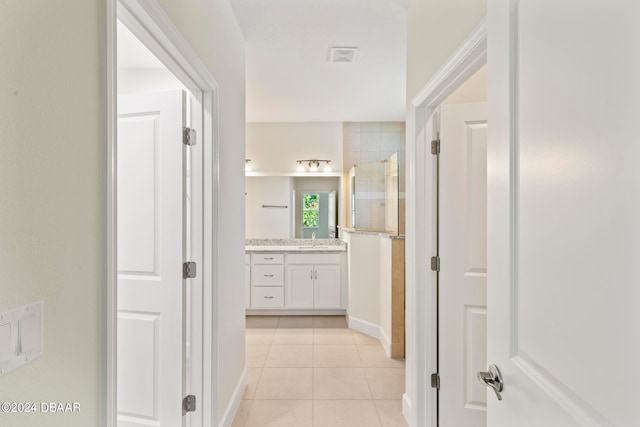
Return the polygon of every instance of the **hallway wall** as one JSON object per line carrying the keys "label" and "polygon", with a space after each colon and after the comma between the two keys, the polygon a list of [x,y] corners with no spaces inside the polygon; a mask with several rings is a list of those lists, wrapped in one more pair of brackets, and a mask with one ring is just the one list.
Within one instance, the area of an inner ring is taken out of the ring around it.
{"label": "hallway wall", "polygon": [[410,105],[412,99],[417,93],[432,77],[444,62],[486,15],[486,0],[409,0],[407,37],[407,104]]}
{"label": "hallway wall", "polygon": [[[0,118],[0,203],[0,311],[44,300],[44,354],[40,358],[0,378],[0,401],[31,402],[80,402],[82,412],[73,414],[0,414],[0,424],[15,427],[39,425],[72,427],[103,426],[105,350],[103,346],[106,292],[105,216],[106,162],[106,0],[69,0],[58,3],[27,0],[18,2],[2,1],[0,17]],[[244,39],[228,0],[184,1],[158,0],[219,84],[220,201],[219,229],[220,263],[218,275],[220,281],[218,322],[224,324],[215,347],[225,349],[219,362],[222,367],[214,392],[219,408],[226,409],[244,369],[244,217],[236,214],[244,210]]]}
{"label": "hallway wall", "polygon": [[39,301],[44,301],[44,352],[41,357],[7,374],[0,377],[0,402],[79,402],[82,412],[74,414],[0,414],[0,425],[15,427],[38,425],[80,427],[101,425],[101,403],[104,398],[102,373],[104,362],[102,343],[105,293],[105,256],[106,120],[104,84],[106,0],[69,0],[60,2],[27,1],[2,1],[0,8],[0,133],[0,288],[0,311]]}

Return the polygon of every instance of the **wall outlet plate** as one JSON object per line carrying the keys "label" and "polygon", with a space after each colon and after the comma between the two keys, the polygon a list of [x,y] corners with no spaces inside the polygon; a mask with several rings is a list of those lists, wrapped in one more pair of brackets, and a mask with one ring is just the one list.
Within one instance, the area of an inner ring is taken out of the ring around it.
{"label": "wall outlet plate", "polygon": [[0,376],[1,376],[29,362],[42,355],[43,349],[43,301],[27,305],[8,311],[0,313]]}

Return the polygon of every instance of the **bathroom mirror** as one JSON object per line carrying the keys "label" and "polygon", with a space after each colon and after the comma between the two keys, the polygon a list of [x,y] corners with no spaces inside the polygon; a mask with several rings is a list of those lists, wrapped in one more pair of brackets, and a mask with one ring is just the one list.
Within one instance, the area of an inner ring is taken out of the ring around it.
{"label": "bathroom mirror", "polygon": [[247,176],[245,189],[246,211],[246,238],[311,238],[314,234],[317,239],[337,238],[339,222],[340,178],[334,176],[328,177],[308,176]]}

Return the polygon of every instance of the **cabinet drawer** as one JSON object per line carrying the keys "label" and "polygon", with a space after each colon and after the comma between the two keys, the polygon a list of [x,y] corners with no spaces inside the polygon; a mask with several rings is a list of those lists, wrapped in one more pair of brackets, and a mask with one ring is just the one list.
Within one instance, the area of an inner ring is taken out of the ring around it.
{"label": "cabinet drawer", "polygon": [[332,253],[328,254],[288,254],[287,259],[287,264],[306,264],[310,265],[329,264],[340,264],[340,254],[336,253]]}
{"label": "cabinet drawer", "polygon": [[258,288],[253,288],[251,295],[253,308],[280,308],[284,307],[284,287],[260,287]]}
{"label": "cabinet drawer", "polygon": [[256,265],[261,264],[284,264],[284,254],[252,254],[252,264]]}
{"label": "cabinet drawer", "polygon": [[251,272],[252,286],[284,286],[284,266],[280,265],[253,265]]}

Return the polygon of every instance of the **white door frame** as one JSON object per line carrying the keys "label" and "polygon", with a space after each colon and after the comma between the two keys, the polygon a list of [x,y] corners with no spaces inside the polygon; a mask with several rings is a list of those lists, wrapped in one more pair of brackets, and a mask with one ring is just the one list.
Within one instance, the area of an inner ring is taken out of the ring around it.
{"label": "white door frame", "polygon": [[407,163],[407,230],[406,234],[407,256],[407,277],[406,314],[408,326],[406,368],[406,392],[403,396],[403,413],[411,427],[436,427],[436,392],[430,385],[430,374],[436,370],[436,288],[435,273],[430,271],[430,259],[435,253],[435,231],[435,164],[430,152],[430,142],[436,135],[425,135],[427,120],[444,100],[487,62],[487,25],[484,19],[465,40],[432,78],[412,100],[408,118]]}
{"label": "white door frame", "polygon": [[105,384],[104,417],[106,427],[117,427],[117,222],[117,166],[116,162],[117,114],[117,36],[116,25],[119,18],[161,62],[195,95],[202,108],[202,119],[197,121],[196,131],[202,136],[194,148],[202,151],[203,166],[194,165],[193,174],[197,192],[203,192],[202,206],[192,206],[200,220],[195,222],[193,230],[194,246],[202,248],[195,260],[198,264],[198,273],[202,278],[201,294],[196,293],[195,297],[204,303],[200,306],[194,306],[194,316],[203,320],[194,325],[194,335],[203,337],[191,349],[201,367],[201,372],[196,372],[192,380],[203,391],[196,404],[203,417],[194,419],[194,426],[213,426],[218,417],[213,402],[217,401],[215,381],[218,357],[218,337],[217,320],[213,313],[217,312],[218,296],[218,279],[216,274],[218,261],[217,237],[218,229],[218,172],[219,168],[218,143],[218,84],[158,3],[141,0],[107,0],[107,41],[106,74],[107,124],[107,171],[106,205],[107,211],[106,247],[107,255],[106,312],[103,344],[106,357],[106,367],[103,374]]}

